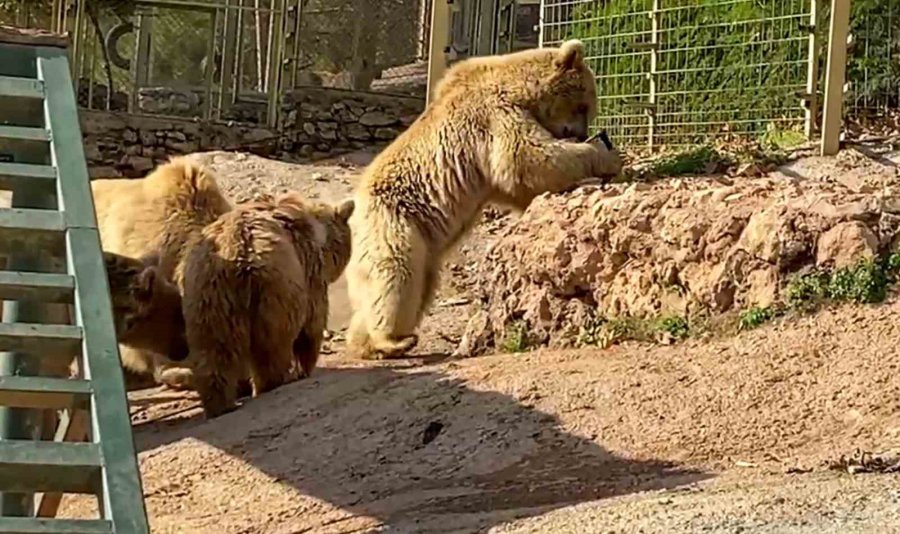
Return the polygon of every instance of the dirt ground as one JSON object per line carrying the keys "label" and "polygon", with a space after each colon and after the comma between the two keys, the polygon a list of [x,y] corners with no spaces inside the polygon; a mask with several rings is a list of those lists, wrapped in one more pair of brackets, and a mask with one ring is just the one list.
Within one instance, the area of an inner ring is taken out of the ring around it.
{"label": "dirt ground", "polygon": [[[358,362],[342,357],[339,331],[347,320],[346,290],[340,281],[332,290],[330,327],[337,332],[316,376],[246,402],[239,411],[205,422],[194,394],[155,389],[132,393],[132,414],[153,533],[253,534],[390,532],[595,533],[900,533],[900,474],[849,473],[831,466],[858,449],[882,454],[888,464],[900,450],[900,361],[900,297],[878,306],[843,306],[724,339],[666,346],[628,343],[605,350],[538,351],[458,360],[449,359],[474,308],[467,291],[477,282],[471,276],[506,219],[491,217],[479,227],[446,270],[443,292],[422,328],[423,345],[411,359],[391,362]],[[219,174],[222,187],[237,199],[289,187],[333,202],[347,195],[365,155],[305,167],[238,154],[212,153],[204,156]],[[866,167],[859,176],[897,172],[887,162],[845,160],[811,160],[792,168],[806,179],[849,179],[841,169]],[[64,515],[78,517],[92,515],[96,503],[75,497],[64,500]]]}

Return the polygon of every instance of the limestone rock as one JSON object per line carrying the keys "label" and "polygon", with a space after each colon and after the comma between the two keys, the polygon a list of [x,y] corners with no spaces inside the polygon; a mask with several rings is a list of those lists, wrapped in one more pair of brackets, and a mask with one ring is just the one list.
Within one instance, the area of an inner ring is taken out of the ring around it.
{"label": "limestone rock", "polygon": [[712,178],[613,185],[603,189],[586,185],[569,193],[539,196],[518,220],[504,230],[477,269],[475,291],[482,308],[470,323],[458,353],[473,356],[502,335],[506,325],[524,320],[531,336],[554,347],[575,343],[576,332],[593,318],[632,316],[651,318],[672,314],[683,315],[693,310],[721,313],[768,305],[780,299],[789,280],[799,271],[823,265],[839,267],[886,250],[900,235],[897,217],[883,211],[895,198],[874,199],[869,194],[853,192],[837,184],[820,181],[793,181],[769,177],[722,182]]}

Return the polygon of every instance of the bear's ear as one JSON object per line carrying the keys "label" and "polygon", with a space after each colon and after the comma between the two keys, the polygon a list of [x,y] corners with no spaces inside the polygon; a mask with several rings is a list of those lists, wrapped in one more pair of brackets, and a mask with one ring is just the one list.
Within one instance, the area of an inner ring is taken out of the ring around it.
{"label": "bear's ear", "polygon": [[561,71],[572,70],[576,68],[580,68],[583,64],[585,55],[585,50],[582,41],[575,39],[564,42],[560,47],[555,62],[556,67]]}
{"label": "bear's ear", "polygon": [[139,260],[143,265],[150,267],[158,267],[160,263],[161,259],[159,252],[155,251],[154,252],[150,252],[140,257]]}
{"label": "bear's ear", "polygon": [[355,203],[353,199],[348,199],[341,203],[337,210],[338,216],[344,221],[348,220],[353,213],[355,207]]}
{"label": "bear's ear", "polygon": [[156,283],[158,274],[156,267],[151,266],[144,269],[138,276],[137,282],[134,287],[136,300],[143,302],[150,302],[153,297],[154,287]]}
{"label": "bear's ear", "polygon": [[306,201],[304,196],[298,192],[293,191],[289,191],[281,194],[274,199],[275,204],[280,205],[286,205],[296,207],[301,207],[305,205]]}

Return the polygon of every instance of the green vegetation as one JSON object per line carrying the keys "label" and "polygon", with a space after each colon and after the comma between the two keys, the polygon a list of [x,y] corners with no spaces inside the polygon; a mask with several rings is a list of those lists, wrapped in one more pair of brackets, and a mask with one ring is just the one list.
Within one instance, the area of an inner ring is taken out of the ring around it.
{"label": "green vegetation", "polygon": [[606,346],[609,335],[606,328],[607,321],[601,317],[594,316],[587,320],[580,328],[577,340],[578,346]]}
{"label": "green vegetation", "polygon": [[851,266],[844,267],[833,271],[815,271],[796,276],[785,289],[785,302],[776,306],[762,308],[756,307],[743,311],[740,316],[740,329],[745,330],[755,328],[785,313],[806,313],[814,311],[830,303],[854,302],[860,304],[870,304],[879,303],[885,300],[889,286],[897,281],[900,274],[900,253],[894,253],[875,259],[864,259]]}
{"label": "green vegetation", "polygon": [[[709,136],[762,135],[774,126],[799,125],[804,115],[794,91],[805,87],[807,50],[797,43],[806,36],[798,23],[808,12],[808,2],[801,0],[765,0],[715,3],[692,0],[682,4],[680,9],[665,9],[658,15],[662,45],[657,55],[657,92],[657,130],[660,144],[695,144],[704,142]],[[607,97],[602,103],[604,116],[629,117],[624,122],[630,126],[618,132],[611,126],[613,138],[625,137],[624,143],[642,142],[646,121],[633,101],[646,101],[650,89],[651,53],[650,2],[631,0],[586,3],[573,11],[573,23],[566,37],[582,39],[586,43],[588,57],[600,57],[593,66],[598,72],[598,94],[620,96],[616,99]],[[777,24],[772,21],[796,16],[797,24]]]}
{"label": "green vegetation", "polygon": [[[799,128],[805,118],[797,96],[806,87],[808,51],[807,25],[810,3],[805,0],[755,0],[720,2],[684,0],[674,7],[666,5],[658,15],[660,44],[656,56],[656,143],[663,145],[693,145],[706,142],[710,136],[726,138],[749,137],[785,151],[797,145],[804,138]],[[651,2],[644,0],[612,0],[579,4],[573,9],[569,24],[560,33],[551,32],[551,39],[581,38],[586,44],[588,56],[598,74],[598,94],[602,96],[600,121],[622,145],[644,145],[649,132],[649,120],[641,103],[649,99],[652,49]],[[900,41],[900,7],[895,0],[853,0],[851,30],[857,43],[850,53],[847,78],[853,81],[852,102],[874,108],[886,101],[893,106],[900,105],[896,89],[900,82],[900,62],[895,60]],[[816,30],[820,38],[820,78],[824,78],[829,12],[828,1],[821,5]]]}
{"label": "green vegetation", "polygon": [[790,308],[800,310],[805,310],[814,309],[827,296],[827,289],[829,281],[827,273],[816,271],[795,277],[788,285],[785,290],[786,305]]}
{"label": "green vegetation", "polygon": [[814,309],[826,301],[840,302],[873,303],[881,302],[886,298],[888,286],[897,280],[897,276],[900,271],[900,253],[894,253],[881,258],[861,260],[854,265],[841,268],[831,272],[818,271],[801,275],[792,280],[786,291],[788,307],[803,310]]}
{"label": "green vegetation", "polygon": [[775,309],[771,307],[756,307],[756,306],[742,312],[739,317],[739,330],[750,330],[770,321],[776,317],[777,313]]}
{"label": "green vegetation", "polygon": [[602,317],[594,317],[585,322],[580,329],[577,341],[577,346],[594,346],[604,348],[619,342],[629,340],[647,342],[658,341],[667,336],[669,340],[682,340],[690,336],[692,332],[687,318],[679,315],[665,315],[650,319],[631,316],[624,316],[607,319]]}
{"label": "green vegetation", "polygon": [[771,129],[761,136],[760,141],[761,146],[769,151],[779,152],[792,150],[806,143],[807,139],[803,133],[795,130]]}
{"label": "green vegetation", "polygon": [[[854,81],[853,94],[857,103],[874,103],[885,97],[892,99],[893,106],[900,105],[897,89],[900,84],[900,63],[897,59],[897,53],[900,48],[900,5],[894,0],[854,0],[851,4],[851,23],[850,32],[855,38],[856,44],[851,50],[847,73],[848,79]],[[825,2],[820,14],[819,27],[827,28],[830,13],[829,2]],[[820,84],[824,79],[824,69],[820,69]]]}
{"label": "green vegetation", "polygon": [[527,351],[531,346],[527,322],[519,320],[508,325],[505,332],[501,345],[501,349],[507,353],[519,353]]}
{"label": "green vegetation", "polygon": [[712,165],[718,166],[718,164],[727,162],[727,157],[722,155],[713,147],[704,145],[664,157],[654,162],[648,172],[653,175],[660,176],[674,176],[693,175],[706,173],[708,168]]}
{"label": "green vegetation", "polygon": [[827,289],[828,297],[835,301],[851,301],[859,303],[877,303],[885,300],[888,281],[888,276],[882,263],[868,260],[863,261],[852,267],[841,269],[833,273]]}
{"label": "green vegetation", "polygon": [[[889,287],[900,280],[900,253],[893,253],[880,258],[862,260],[853,265],[831,271],[818,270],[798,275],[791,280],[784,291],[784,300],[765,307],[755,306],[742,311],[736,316],[709,318],[694,313],[691,318],[679,315],[664,315],[653,318],[642,318],[631,316],[608,318],[596,316],[589,319],[580,328],[577,339],[577,346],[594,346],[604,348],[619,342],[629,340],[646,342],[677,341],[692,337],[702,337],[751,330],[786,315],[809,313],[831,303],[852,302],[862,304],[872,304],[884,301]],[[521,344],[522,335],[512,336],[513,345]]]}
{"label": "green vegetation", "polygon": [[656,321],[655,328],[658,332],[662,332],[667,334],[676,340],[686,339],[690,333],[689,324],[686,318],[681,316],[672,315],[668,316],[664,316]]}

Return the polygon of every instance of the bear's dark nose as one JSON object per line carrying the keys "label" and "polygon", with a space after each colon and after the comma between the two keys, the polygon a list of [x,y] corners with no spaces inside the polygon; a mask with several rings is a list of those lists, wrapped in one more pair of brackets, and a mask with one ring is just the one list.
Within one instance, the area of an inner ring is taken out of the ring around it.
{"label": "bear's dark nose", "polygon": [[600,132],[599,132],[598,136],[599,138],[604,144],[608,150],[613,150],[613,145],[611,141],[608,136],[607,132],[605,130]]}

